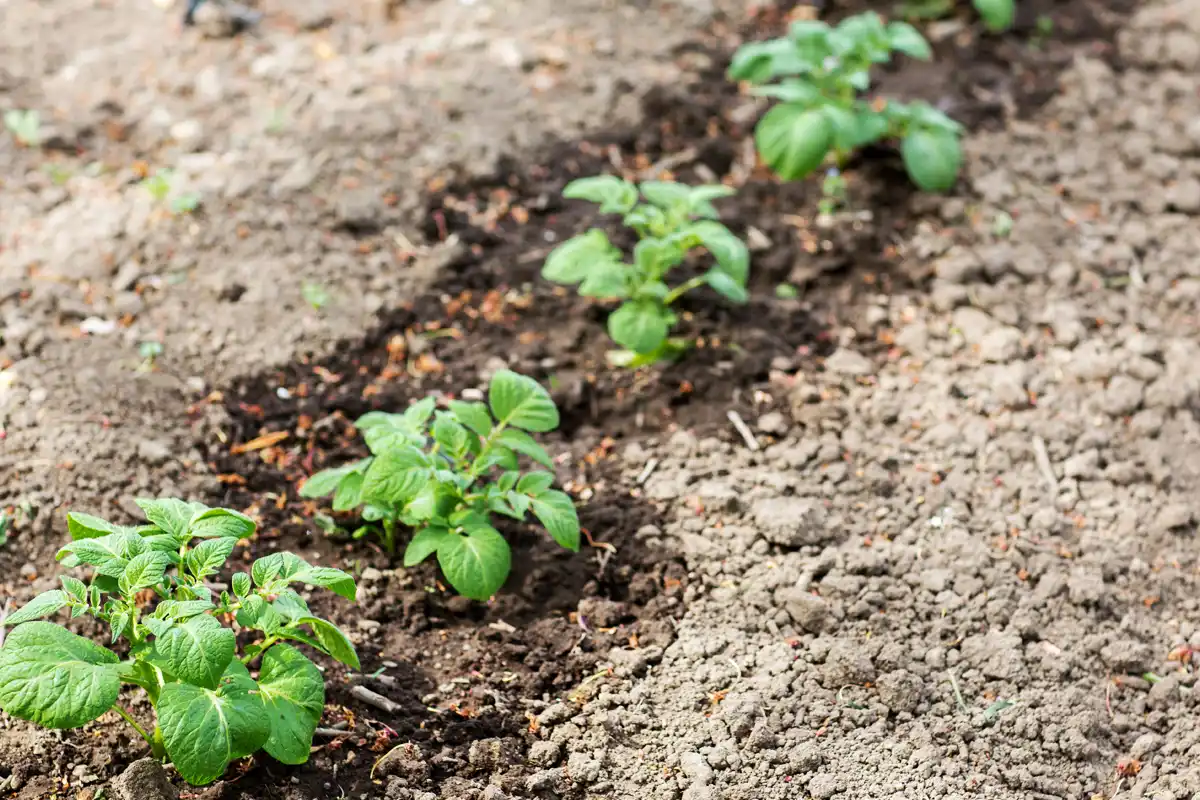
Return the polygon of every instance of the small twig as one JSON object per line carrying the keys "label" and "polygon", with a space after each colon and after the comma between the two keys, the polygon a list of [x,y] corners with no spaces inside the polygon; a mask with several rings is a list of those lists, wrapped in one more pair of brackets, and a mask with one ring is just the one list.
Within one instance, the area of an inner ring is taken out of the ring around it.
{"label": "small twig", "polygon": [[1033,436],[1032,443],[1034,452],[1035,462],[1038,468],[1046,482],[1051,493],[1056,497],[1058,489],[1056,477],[1048,453],[1045,442],[1040,436]]}
{"label": "small twig", "polygon": [[1111,720],[1115,720],[1115,715],[1112,708],[1111,699],[1112,681],[1110,680],[1106,682],[1105,699],[1105,704],[1107,712]]}
{"label": "small twig", "polygon": [[737,412],[730,409],[727,413],[727,417],[741,436],[750,450],[755,451],[759,451],[759,444],[754,436],[752,432]]}
{"label": "small twig", "polygon": [[694,161],[699,156],[696,148],[690,147],[663,158],[641,172],[639,176],[639,180],[651,180],[656,178],[664,172],[672,171],[678,167]]}
{"label": "small twig", "polygon": [[350,693],[352,696],[364,703],[390,714],[394,714],[398,713],[402,710],[402,706],[388,698],[360,685],[356,685],[351,688]]}
{"label": "small twig", "polygon": [[968,712],[968,708],[964,700],[955,677],[952,671],[947,670],[947,674],[950,682],[957,702],[960,708],[964,712]]}
{"label": "small twig", "polygon": [[320,727],[315,729],[314,734],[316,736],[330,738],[334,738],[353,735],[353,731],[347,730],[343,730],[332,728],[322,728]]}
{"label": "small twig", "polygon": [[646,464],[643,469],[639,474],[635,481],[639,485],[643,485],[657,467],[659,463],[658,458],[651,458]]}

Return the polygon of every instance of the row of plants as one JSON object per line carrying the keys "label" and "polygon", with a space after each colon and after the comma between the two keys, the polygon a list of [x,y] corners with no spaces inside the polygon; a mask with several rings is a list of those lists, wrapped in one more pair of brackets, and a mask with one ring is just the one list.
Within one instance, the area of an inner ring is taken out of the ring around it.
{"label": "row of plants", "polygon": [[[0,651],[0,710],[50,728],[79,728],[111,710],[127,720],[160,759],[169,760],[188,783],[202,785],[221,777],[230,762],[262,750],[285,764],[305,762],[325,703],[322,672],[293,644],[302,644],[357,670],[359,661],[349,638],[333,624],[312,614],[296,585],[324,587],[353,602],[357,590],[352,576],[338,569],[311,565],[290,552],[267,555],[219,586],[213,583],[237,547],[255,535],[255,521],[236,511],[170,499],[138,501],[148,522],[127,528],[80,512],[67,515],[71,540],[57,555],[63,567],[85,569],[87,579],[63,574],[60,588],[42,593],[0,623],[11,629]],[[571,496],[555,487],[554,460],[533,435],[556,430],[560,415],[548,391],[532,378],[501,369],[489,381],[486,403],[427,398],[398,413],[370,412],[355,421],[370,456],[312,474],[300,489],[305,498],[329,498],[333,511],[362,521],[354,536],[377,536],[390,554],[407,534],[402,561],[409,567],[433,557],[456,592],[484,601],[501,589],[511,569],[511,552],[495,517],[524,520],[532,513],[558,545],[577,552],[582,532]],[[828,164],[840,168],[857,149],[883,139],[899,140],[906,171],[921,189],[944,190],[953,186],[962,160],[958,124],[928,104],[866,99],[871,69],[898,54],[930,59],[930,46],[913,26],[867,12],[837,24],[797,21],[783,38],[744,45],[734,56],[728,75],[775,102],[754,133],[761,157],[783,180],[801,180]],[[715,202],[735,192],[725,185],[689,186],[664,180],[636,184],[607,174],[571,182],[563,195],[596,203],[601,214],[617,214],[638,240],[630,253],[624,252],[598,227],[562,243],[547,258],[542,273],[549,281],[577,287],[579,295],[616,304],[606,323],[616,348],[607,357],[614,367],[639,368],[684,356],[694,343],[674,334],[676,301],[704,285],[733,303],[746,303],[750,260],[746,243],[721,223]],[[108,625],[111,647],[103,647],[49,620],[62,612]],[[145,726],[117,701],[122,685],[142,688],[156,716]],[[682,266],[692,275],[675,283],[671,273]]]}

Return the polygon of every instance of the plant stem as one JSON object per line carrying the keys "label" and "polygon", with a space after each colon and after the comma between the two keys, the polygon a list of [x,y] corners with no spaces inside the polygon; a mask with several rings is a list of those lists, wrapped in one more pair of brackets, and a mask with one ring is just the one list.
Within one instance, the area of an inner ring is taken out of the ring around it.
{"label": "plant stem", "polygon": [[663,298],[662,303],[664,306],[668,306],[688,291],[703,285],[708,281],[705,276],[696,276],[667,293]]}
{"label": "plant stem", "polygon": [[267,650],[270,646],[279,641],[279,637],[273,636],[268,636],[259,646],[259,650],[252,654],[247,655],[242,658],[241,661],[244,665],[248,665],[254,658],[260,655]]}
{"label": "plant stem", "polygon": [[382,520],[384,535],[384,544],[386,550],[390,556],[395,553],[395,520],[385,517]]}
{"label": "plant stem", "polygon": [[139,735],[154,749],[157,748],[154,739],[127,711],[120,706],[114,704],[112,709],[118,713],[128,724],[132,726]]}

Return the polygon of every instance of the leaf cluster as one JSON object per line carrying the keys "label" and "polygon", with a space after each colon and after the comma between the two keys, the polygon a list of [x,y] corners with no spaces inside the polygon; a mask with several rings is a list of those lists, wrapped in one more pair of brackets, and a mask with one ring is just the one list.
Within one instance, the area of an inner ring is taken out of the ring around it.
{"label": "leaf cluster", "polygon": [[[90,582],[63,574],[60,588],[42,593],[2,622],[14,627],[0,650],[0,710],[50,728],[78,728],[114,708],[122,683],[143,688],[156,711],[157,723],[151,735],[119,707],[115,707],[151,745],[157,757],[168,758],[187,782],[201,786],[220,777],[230,762],[262,750],[286,764],[305,763],[324,704],[324,678],[316,665],[286,641],[303,643],[357,670],[360,662],[347,636],[331,623],[313,615],[294,584],[321,586],[353,601],[356,591],[354,579],[341,570],[311,565],[291,553],[275,553],[254,561],[250,572],[234,573],[230,591],[216,591],[207,583],[218,574],[240,540],[254,535],[255,521],[238,512],[175,499],[137,500],[149,522],[138,526],[121,526],[85,513],[68,514],[70,541],[56,556],[65,567],[90,567]],[[89,616],[109,625],[112,643],[127,641],[127,658],[44,619],[64,610],[73,618]],[[235,629],[224,624],[234,618],[240,630],[258,631],[263,638],[239,653]],[[246,664],[262,656],[258,680],[252,678]]]}
{"label": "leaf cluster", "polygon": [[918,30],[904,21],[885,22],[873,11],[849,17],[832,27],[823,21],[801,20],[793,23],[786,37],[743,45],[734,55],[728,76],[757,86],[754,93],[780,101],[760,121],[756,129],[756,142],[760,155],[776,173],[786,180],[798,180],[815,171],[832,151],[841,164],[857,149],[885,138],[901,139],[901,154],[910,178],[924,191],[945,191],[954,184],[961,164],[960,125],[928,104],[862,99],[859,95],[870,88],[870,69],[887,62],[897,53],[928,61],[933,51]]}
{"label": "leaf cluster", "polygon": [[[609,356],[618,365],[640,365],[672,356],[683,343],[668,339],[670,330],[678,319],[669,306],[689,290],[705,284],[733,303],[745,303],[750,254],[745,244],[720,222],[712,201],[736,193],[724,185],[689,186],[672,182],[655,181],[636,184],[608,175],[574,180],[564,188],[564,197],[598,203],[600,212],[623,214],[623,223],[635,231],[639,240],[629,260],[601,229],[592,229],[559,245],[549,256],[541,272],[544,277],[559,284],[576,285],[581,296],[624,301],[608,318],[607,328],[612,339],[627,350]],[[716,262],[705,273],[673,288],[667,282],[668,273],[698,248],[705,248]]]}
{"label": "leaf cluster", "polygon": [[[452,400],[445,409],[437,409],[434,398],[424,398],[401,413],[370,412],[355,422],[372,455],[356,462],[314,474],[300,490],[304,498],[331,496],[334,511],[360,510],[364,520],[382,524],[385,545],[393,551],[395,525],[407,525],[414,533],[404,553],[404,566],[412,566],[435,554],[444,575],[457,592],[473,599],[487,600],[504,584],[511,567],[510,546],[490,522],[493,512],[522,521],[531,512],[561,546],[577,552],[581,530],[574,505],[568,494],[551,488],[554,480],[552,459],[530,434],[552,431],[559,425],[559,412],[547,391],[533,379],[502,369],[490,381],[487,403]],[[547,469],[522,472],[519,463],[522,456]]]}

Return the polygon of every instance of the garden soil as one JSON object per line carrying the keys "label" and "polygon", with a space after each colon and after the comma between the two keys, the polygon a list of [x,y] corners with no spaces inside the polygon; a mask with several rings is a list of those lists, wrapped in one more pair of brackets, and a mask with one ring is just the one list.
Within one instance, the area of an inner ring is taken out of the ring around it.
{"label": "garden soil", "polygon": [[[54,45],[23,45],[0,61],[0,88],[10,106],[61,110],[41,150],[0,149],[4,349],[2,489],[17,523],[0,557],[4,586],[20,602],[48,587],[66,506],[121,517],[139,493],[182,494],[253,510],[263,533],[238,559],[285,547],[359,572],[360,605],[316,601],[359,642],[365,675],[328,668],[330,703],[312,763],[299,769],[247,762],[196,798],[585,798],[1193,798],[1200,794],[1200,713],[1192,652],[1200,649],[1200,352],[1196,215],[1200,213],[1200,4],[1148,3],[1123,20],[1116,5],[1052,4],[1056,33],[1031,45],[1037,8],[1013,37],[980,40],[966,15],[937,27],[939,56],[978,67],[886,75],[891,91],[921,93],[971,123],[964,180],[949,199],[910,195],[891,151],[870,152],[850,169],[852,210],[816,222],[813,186],[773,187],[744,153],[757,107],[720,84],[721,64],[740,33],[777,29],[783,9],[667,7],[571,3],[506,13],[485,3],[406,3],[385,24],[373,8],[279,10],[256,39],[171,38],[168,19],[137,5],[5,6],[5,30],[57,32]],[[513,525],[517,567],[507,591],[486,607],[447,594],[433,568],[394,571],[376,546],[318,533],[319,504],[296,501],[294,486],[314,469],[358,454],[351,422],[361,411],[480,386],[503,364],[547,380],[564,410],[564,429],[548,441],[593,541],[572,557]],[[704,343],[687,361],[649,375],[615,377],[603,369],[603,313],[533,282],[547,246],[593,222],[584,209],[555,199],[565,179],[602,168],[745,184],[726,214],[756,249],[754,301],[741,311],[695,299],[684,322]],[[17,797],[90,797],[145,750],[110,718],[65,736],[0,720],[0,785]],[[174,191],[202,193],[196,214],[169,216],[136,183],[142,161],[176,169]],[[796,301],[772,297],[782,280],[803,289]],[[748,442],[727,419],[731,410],[752,429]],[[396,704],[365,705],[360,686]]]}

